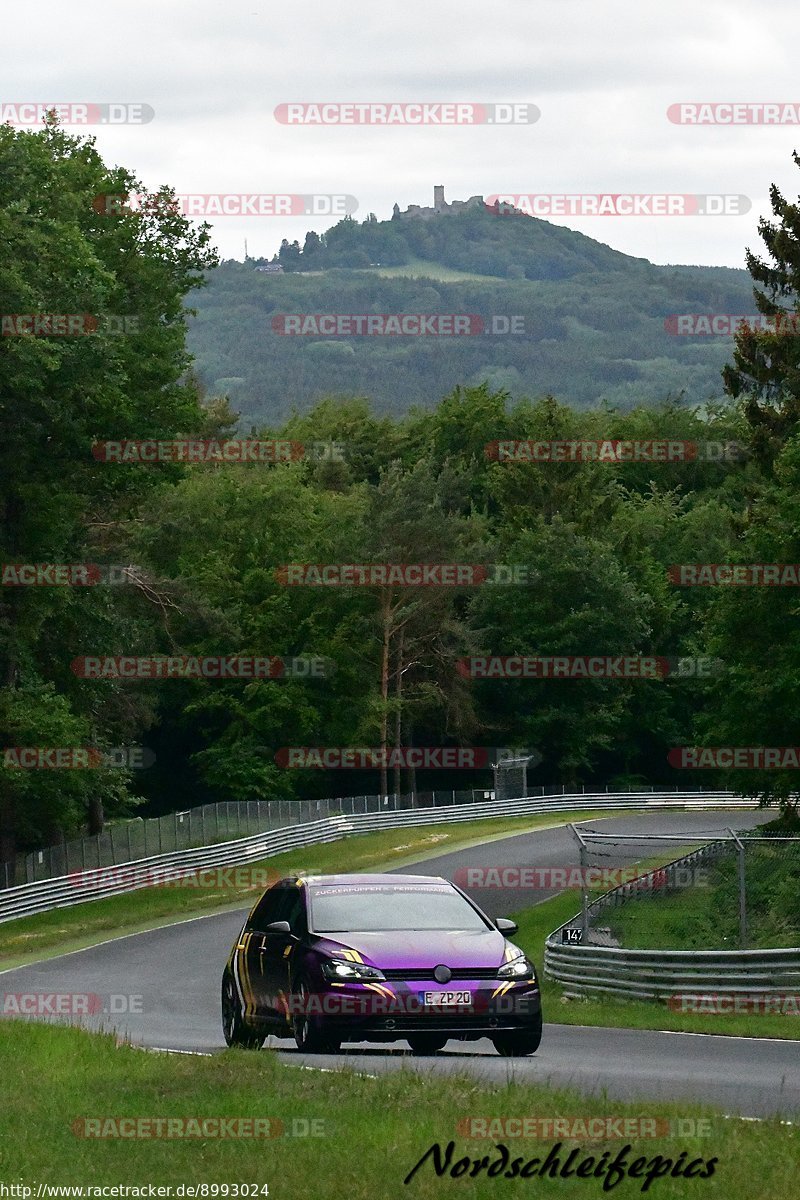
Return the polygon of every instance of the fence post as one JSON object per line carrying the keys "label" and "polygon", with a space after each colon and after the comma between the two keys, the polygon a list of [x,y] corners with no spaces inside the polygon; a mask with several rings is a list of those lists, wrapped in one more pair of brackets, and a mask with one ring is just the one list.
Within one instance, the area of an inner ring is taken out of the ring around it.
{"label": "fence post", "polygon": [[585,840],[574,824],[570,824],[569,828],[579,842],[579,859],[581,875],[581,941],[584,945],[588,943],[588,893],[586,887],[586,879],[587,857]]}
{"label": "fence post", "polygon": [[737,846],[738,866],[739,917],[739,938],[741,950],[747,950],[746,898],[745,853],[745,846],[735,832],[729,827],[728,831]]}

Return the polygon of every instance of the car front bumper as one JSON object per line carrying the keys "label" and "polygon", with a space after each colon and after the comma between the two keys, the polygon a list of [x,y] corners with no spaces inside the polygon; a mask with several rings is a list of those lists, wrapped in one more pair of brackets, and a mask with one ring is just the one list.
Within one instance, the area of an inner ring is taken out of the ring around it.
{"label": "car front bumper", "polygon": [[[393,980],[389,983],[333,984],[315,997],[310,997],[308,1015],[344,1040],[388,1040],[409,1033],[439,1033],[450,1037],[479,1038],[498,1032],[521,1032],[541,1027],[541,1000],[538,986],[530,981],[460,981],[456,984],[444,986],[431,982],[416,981],[405,983]],[[425,993],[441,994],[449,992],[469,992],[470,1002],[444,1005],[426,1003]]]}

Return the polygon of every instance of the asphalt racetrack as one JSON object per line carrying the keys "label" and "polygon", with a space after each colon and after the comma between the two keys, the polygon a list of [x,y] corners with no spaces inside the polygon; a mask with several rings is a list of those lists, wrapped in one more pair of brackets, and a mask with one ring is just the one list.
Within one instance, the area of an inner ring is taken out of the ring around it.
{"label": "asphalt racetrack", "polygon": [[[299,1054],[291,1041],[269,1039],[289,1063],[320,1068],[341,1065],[376,1074],[404,1067],[420,1071],[464,1072],[500,1082],[509,1078],[576,1088],[621,1099],[640,1097],[708,1101],[735,1115],[794,1117],[800,1112],[800,1042],[552,1024],[558,1013],[546,1011],[542,1046],[533,1057],[517,1059],[500,1058],[488,1040],[465,1043],[450,1041],[444,1050],[431,1057],[411,1058],[405,1042],[354,1045],[333,1056]],[[89,1027],[114,1029],[142,1047],[210,1053],[224,1048],[220,1022],[220,983],[224,962],[247,912],[243,910],[203,917],[119,939],[44,962],[0,973],[0,993],[94,993],[110,1005],[109,996],[141,996],[138,1012],[109,1012],[82,1019]],[[464,867],[517,867],[578,865],[576,841],[563,826],[505,838],[443,855],[398,870],[451,878]],[[671,812],[583,820],[580,825],[605,832],[689,834],[678,846],[691,844],[691,834],[750,828],[765,821],[763,812]],[[551,895],[553,891],[477,890],[466,888],[491,916],[504,916]],[[670,847],[642,841],[614,847],[609,862],[619,866]]]}

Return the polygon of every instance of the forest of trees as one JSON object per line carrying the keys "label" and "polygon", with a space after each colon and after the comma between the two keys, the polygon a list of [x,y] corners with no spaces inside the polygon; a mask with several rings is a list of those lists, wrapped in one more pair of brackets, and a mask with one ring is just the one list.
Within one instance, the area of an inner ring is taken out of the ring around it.
{"label": "forest of trees", "polygon": [[[232,438],[238,421],[225,396],[203,396],[185,348],[185,299],[215,265],[207,233],[166,209],[101,217],[90,202],[99,193],[139,189],[127,172],[106,168],[92,146],[52,125],[38,134],[0,127],[0,293],[7,313],[136,313],[141,319],[125,337],[100,329],[86,337],[5,337],[0,340],[2,563],[129,564],[126,585],[3,587],[0,597],[0,717],[4,747],[144,744],[156,758],[149,770],[24,770],[5,762],[0,774],[0,860],[136,809],[159,812],[217,800],[330,795],[378,791],[378,774],[282,769],[274,755],[284,746],[477,745],[537,747],[542,756],[531,783],[727,783],[787,799],[797,772],[680,772],[667,761],[673,746],[794,745],[800,670],[796,591],[790,587],[678,587],[668,574],[673,563],[800,562],[800,341],[796,335],[743,332],[725,378],[726,398],[699,410],[677,400],[624,410],[608,403],[581,410],[551,397],[513,401],[501,387],[464,384],[399,417],[381,413],[357,396],[322,399],[312,410],[259,426],[257,434],[322,449],[282,463],[103,463],[92,447],[112,439]],[[121,681],[80,677],[71,665],[81,655],[315,655],[336,666],[321,679]],[[643,655],[719,659],[720,669],[704,679],[469,680],[458,662],[479,655]],[[279,569],[287,563],[503,563],[525,567],[527,584],[467,587],[286,587]],[[577,439],[735,441],[746,454],[681,462],[501,462],[486,447],[501,439]],[[796,307],[800,211],[773,192],[776,224],[761,228],[768,259],[747,259],[765,315]],[[440,771],[435,786],[456,787],[489,780]]]}
{"label": "forest of trees", "polygon": [[564,279],[589,271],[606,271],[648,266],[646,260],[634,259],[581,234],[532,217],[513,215],[497,216],[489,206],[427,220],[399,215],[388,221],[378,221],[374,213],[361,222],[347,216],[321,236],[310,230],[302,245],[284,239],[275,260],[287,271],[300,272],[343,268],[358,269],[378,265],[391,267],[404,265],[417,258],[466,272],[512,279],[545,280]]}
{"label": "forest of trees", "polygon": [[[657,266],[615,251],[572,230],[529,217],[496,217],[480,210],[426,220],[411,218],[384,222],[344,219],[321,238],[309,232],[303,249],[285,242],[279,255],[285,275],[261,273],[254,268],[263,260],[225,261],[209,276],[209,286],[192,300],[198,316],[189,324],[189,344],[199,377],[208,390],[228,392],[247,426],[284,419],[294,410],[307,411],[324,396],[364,395],[378,413],[405,414],[413,404],[429,409],[455,386],[489,384],[516,399],[547,394],[581,408],[605,402],[624,408],[681,395],[697,405],[722,396],[720,372],[731,353],[732,336],[674,334],[676,314],[753,314],[752,283],[746,271],[727,268]],[[466,313],[479,315],[490,330],[494,316],[519,318],[517,331],[469,336],[287,336],[275,331],[283,313],[328,314]],[[395,261],[414,263],[405,277]]]}

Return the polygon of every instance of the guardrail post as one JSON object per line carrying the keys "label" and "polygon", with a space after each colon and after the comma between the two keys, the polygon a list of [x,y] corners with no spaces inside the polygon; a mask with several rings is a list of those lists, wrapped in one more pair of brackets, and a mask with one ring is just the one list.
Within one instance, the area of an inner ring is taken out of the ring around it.
{"label": "guardrail post", "polygon": [[741,951],[747,949],[746,898],[745,849],[744,844],[733,830],[729,828],[728,831],[736,844],[738,859],[739,922],[739,938]]}

